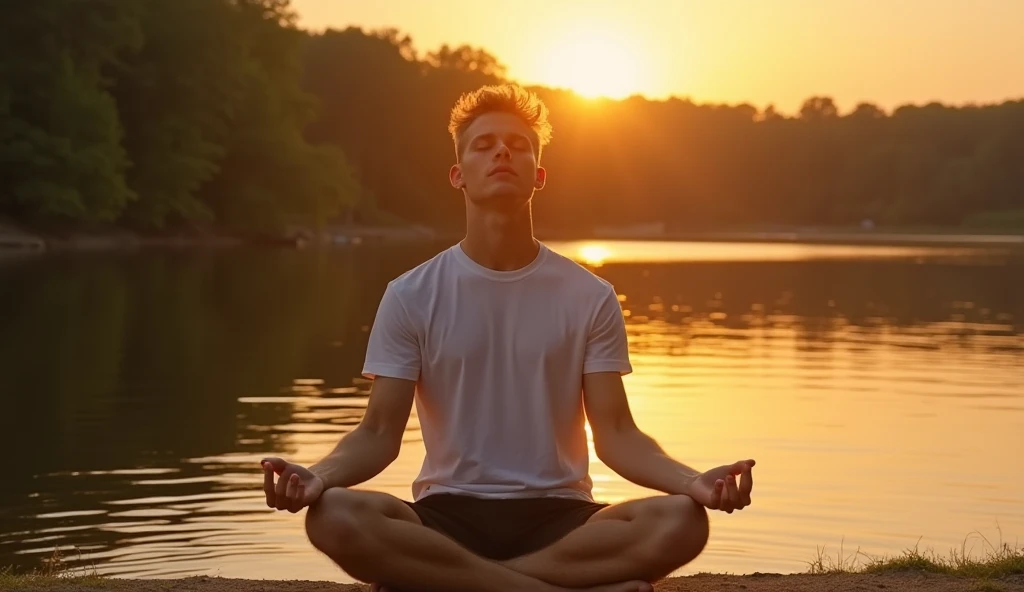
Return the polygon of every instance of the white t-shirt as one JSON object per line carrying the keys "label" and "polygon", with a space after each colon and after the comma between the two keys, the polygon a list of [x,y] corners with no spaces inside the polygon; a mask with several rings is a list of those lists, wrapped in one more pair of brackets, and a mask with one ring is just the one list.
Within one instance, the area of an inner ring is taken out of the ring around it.
{"label": "white t-shirt", "polygon": [[425,447],[425,459],[412,491],[415,500],[436,493],[458,493],[484,497],[523,497],[556,496],[592,500],[581,377],[587,372],[631,372],[623,314],[612,285],[578,264],[540,245],[538,256],[527,267],[502,273],[477,264],[456,244],[389,283],[383,296],[369,338],[363,374],[368,378],[384,376],[418,381],[415,401]]}

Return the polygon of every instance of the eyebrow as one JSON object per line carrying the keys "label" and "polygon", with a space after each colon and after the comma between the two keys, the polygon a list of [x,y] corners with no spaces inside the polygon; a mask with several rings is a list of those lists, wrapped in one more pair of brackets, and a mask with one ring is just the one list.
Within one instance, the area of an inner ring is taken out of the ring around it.
{"label": "eyebrow", "polygon": [[[475,144],[480,141],[485,140],[494,140],[499,134],[490,132],[481,134],[470,139],[470,145]],[[523,140],[527,142],[531,142],[530,138],[520,133],[511,132],[506,135],[513,139]]]}

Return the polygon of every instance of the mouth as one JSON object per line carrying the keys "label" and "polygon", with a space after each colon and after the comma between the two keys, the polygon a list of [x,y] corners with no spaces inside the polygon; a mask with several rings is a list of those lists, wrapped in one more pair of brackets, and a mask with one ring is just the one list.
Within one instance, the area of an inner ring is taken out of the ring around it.
{"label": "mouth", "polygon": [[489,177],[494,176],[498,174],[505,173],[510,174],[514,176],[518,176],[514,169],[508,166],[503,165],[493,168],[488,174]]}

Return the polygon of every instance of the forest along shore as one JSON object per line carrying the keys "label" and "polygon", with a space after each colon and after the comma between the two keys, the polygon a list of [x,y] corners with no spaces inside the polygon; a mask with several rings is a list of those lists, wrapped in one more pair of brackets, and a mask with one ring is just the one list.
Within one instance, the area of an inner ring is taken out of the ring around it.
{"label": "forest along shore", "polygon": [[[310,232],[301,230],[270,236],[234,236],[214,233],[151,235],[122,231],[49,235],[31,232],[0,220],[0,251],[81,251],[131,249],[145,247],[201,247],[250,246],[304,247],[319,241],[328,245],[357,245],[371,243],[393,243],[425,241],[443,241],[454,242],[462,238],[458,233],[437,231],[420,225],[404,226],[362,226],[329,229],[319,240]],[[753,242],[863,245],[1024,247],[1024,234],[997,233],[959,229],[896,229],[885,231],[857,231],[846,228],[797,228],[789,230],[752,230],[689,232],[632,232],[628,229],[617,231],[602,230],[587,234],[554,232],[538,230],[538,238],[548,241],[607,240],[740,243]]]}
{"label": "forest along shore", "polygon": [[0,221],[0,249],[25,249],[38,250],[46,248],[45,241],[41,238]]}
{"label": "forest along shore", "polygon": [[446,240],[457,241],[462,237],[451,233],[442,233],[420,226],[361,226],[330,229],[319,238],[309,229],[297,228],[274,234],[246,234],[236,235],[212,232],[201,233],[149,234],[120,230],[87,232],[51,233],[31,232],[0,220],[0,251],[85,251],[131,249],[145,247],[208,247],[241,246],[303,247],[319,242],[329,245],[338,245]]}

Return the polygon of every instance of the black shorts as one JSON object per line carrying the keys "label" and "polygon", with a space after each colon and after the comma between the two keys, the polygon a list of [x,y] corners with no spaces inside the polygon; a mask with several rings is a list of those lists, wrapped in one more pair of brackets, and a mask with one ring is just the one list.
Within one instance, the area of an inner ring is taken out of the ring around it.
{"label": "black shorts", "polygon": [[504,560],[537,551],[550,545],[585,523],[595,513],[608,505],[583,500],[551,497],[506,499],[482,499],[458,494],[433,494],[414,502],[406,502],[416,513],[425,526],[447,536],[478,555],[494,560]]}

